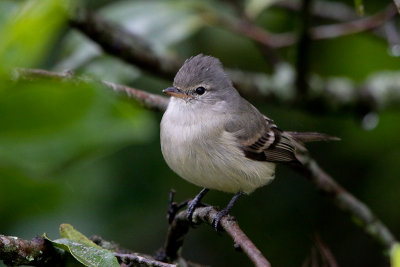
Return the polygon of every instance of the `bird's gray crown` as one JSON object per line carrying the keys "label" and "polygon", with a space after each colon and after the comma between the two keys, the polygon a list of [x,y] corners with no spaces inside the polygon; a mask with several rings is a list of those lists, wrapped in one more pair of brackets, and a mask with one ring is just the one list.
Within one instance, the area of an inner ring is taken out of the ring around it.
{"label": "bird's gray crown", "polygon": [[206,85],[212,88],[209,89],[225,88],[232,86],[232,82],[227,76],[224,71],[221,63],[218,59],[210,56],[206,56],[202,54],[200,54],[186,60],[185,62],[176,75],[174,79],[174,86],[179,88],[184,91],[189,90],[193,87],[198,86],[202,86]]}

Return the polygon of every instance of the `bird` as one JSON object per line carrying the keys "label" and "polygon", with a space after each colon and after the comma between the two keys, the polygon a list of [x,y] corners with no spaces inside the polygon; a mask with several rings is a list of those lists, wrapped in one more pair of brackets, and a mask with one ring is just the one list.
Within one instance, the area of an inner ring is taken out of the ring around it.
{"label": "bird", "polygon": [[212,222],[213,227],[218,231],[219,223],[222,217],[228,214],[239,197],[243,195],[248,195],[258,188],[269,184],[275,177],[275,167],[277,163],[301,165],[298,155],[301,151],[305,151],[304,142],[333,140],[339,139],[325,134],[313,132],[293,132],[280,130],[273,120],[264,115],[254,106],[241,96],[224,70],[221,62],[216,57],[200,54],[186,60],[175,76],[172,87],[164,88],[163,93],[171,96],[169,103],[160,123],[160,140],[162,154],[168,166],[182,178],[193,184],[203,188],[198,195],[189,202],[187,210],[187,218],[191,223],[194,211],[200,204],[202,199],[210,189],[234,194],[228,205],[217,213]]}

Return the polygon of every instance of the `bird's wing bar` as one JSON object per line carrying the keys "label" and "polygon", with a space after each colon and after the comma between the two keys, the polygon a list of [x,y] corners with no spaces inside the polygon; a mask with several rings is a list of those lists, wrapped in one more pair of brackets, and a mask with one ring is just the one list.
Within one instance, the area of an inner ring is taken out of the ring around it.
{"label": "bird's wing bar", "polygon": [[264,116],[266,127],[262,130],[264,131],[260,136],[259,132],[255,137],[248,140],[238,140],[240,144],[245,156],[250,159],[258,161],[280,162],[285,163],[291,162],[298,161],[296,157],[295,158],[296,143],[291,137],[284,132],[277,128],[274,122],[268,118],[269,117]]}

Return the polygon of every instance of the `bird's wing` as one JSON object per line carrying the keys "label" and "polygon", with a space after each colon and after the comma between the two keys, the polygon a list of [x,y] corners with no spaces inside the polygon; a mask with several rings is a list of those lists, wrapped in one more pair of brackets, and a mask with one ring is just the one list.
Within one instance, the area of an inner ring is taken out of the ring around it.
{"label": "bird's wing", "polygon": [[247,140],[247,142],[243,143],[241,147],[246,157],[254,160],[281,163],[297,162],[298,161],[295,155],[296,149],[301,148],[301,145],[296,142],[291,136],[280,130],[272,120],[265,116],[264,117],[266,127],[263,130],[263,134],[258,138],[256,137],[251,140]]}
{"label": "bird's wing", "polygon": [[261,114],[253,107],[246,110],[248,115],[250,111],[253,115],[251,121],[245,121],[245,118],[239,114],[231,118],[234,122],[229,123],[225,126],[225,130],[232,133],[235,136],[237,141],[245,156],[250,159],[258,161],[280,162],[285,163],[294,162],[298,162],[295,153],[297,148],[301,148],[302,146],[288,134],[280,130],[272,120]]}

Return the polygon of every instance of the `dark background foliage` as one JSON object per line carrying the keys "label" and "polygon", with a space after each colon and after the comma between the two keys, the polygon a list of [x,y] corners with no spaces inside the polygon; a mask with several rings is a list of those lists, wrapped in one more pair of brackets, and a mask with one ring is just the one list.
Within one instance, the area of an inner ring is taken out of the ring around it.
{"label": "dark background foliage", "polygon": [[[51,237],[58,237],[58,225],[66,221],[88,236],[95,234],[138,252],[153,254],[163,245],[167,228],[166,214],[170,189],[175,188],[177,200],[187,200],[201,189],[182,180],[168,168],[162,157],[159,142],[159,124],[162,114],[149,112],[131,101],[95,86],[55,81],[12,81],[8,76],[12,67],[35,67],[58,71],[73,70],[78,74],[128,85],[158,94],[171,84],[171,80],[161,78],[102,52],[97,45],[69,26],[63,8],[46,0],[40,4],[24,1],[2,0],[0,4],[0,31],[3,41],[0,45],[0,196],[0,233],[30,239],[45,232]],[[400,109],[396,106],[380,106],[379,110],[364,111],[335,109],[320,113],[316,106],[284,105],[262,100],[249,94],[248,98],[264,113],[275,120],[281,129],[324,132],[342,138],[342,142],[316,143],[308,146],[314,158],[341,184],[370,207],[396,236],[400,236],[399,188],[400,144]],[[284,166],[279,166],[276,181],[238,202],[233,211],[242,228],[274,266],[300,266],[309,255],[316,233],[332,251],[340,266],[385,266],[389,264],[380,247],[352,222],[349,216],[339,211],[304,179]],[[205,15],[232,16],[237,13],[229,1],[104,1],[80,3],[148,40],[158,55],[176,55],[183,59],[201,53],[217,56],[230,69],[270,73],[272,69],[260,51],[259,46],[245,37],[214,24],[212,17]],[[399,74],[400,61],[396,46],[370,32],[366,32],[337,38],[311,42],[309,64],[310,72],[324,78],[339,77],[359,85],[386,73]],[[215,266],[251,266],[244,254],[233,251],[231,239],[224,234],[218,234],[203,225],[189,232],[182,253],[186,259]],[[246,1],[247,13],[258,26],[274,32],[299,31],[301,15],[281,8],[263,6],[264,1]],[[204,202],[223,207],[232,196],[219,192],[211,192]],[[364,1],[365,17],[383,9],[391,1]],[[296,61],[296,45],[278,50],[280,56],[293,65]],[[336,1],[355,12],[353,1]],[[313,25],[327,24],[331,20],[315,19]],[[398,27],[398,17],[389,23]],[[357,90],[343,86],[344,90]]]}

